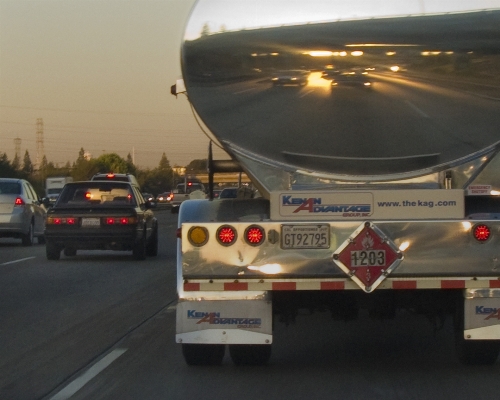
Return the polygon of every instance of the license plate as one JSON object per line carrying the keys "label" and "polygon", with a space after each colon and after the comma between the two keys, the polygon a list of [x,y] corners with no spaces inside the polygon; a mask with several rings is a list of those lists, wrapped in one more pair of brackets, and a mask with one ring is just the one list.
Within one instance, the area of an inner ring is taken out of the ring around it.
{"label": "license plate", "polygon": [[82,222],[81,226],[84,227],[96,227],[100,226],[100,218],[82,218]]}
{"label": "license plate", "polygon": [[330,226],[326,224],[321,225],[281,225],[281,249],[328,249],[330,246]]}
{"label": "license plate", "polygon": [[386,267],[386,254],[385,250],[356,250],[351,252],[351,267]]}

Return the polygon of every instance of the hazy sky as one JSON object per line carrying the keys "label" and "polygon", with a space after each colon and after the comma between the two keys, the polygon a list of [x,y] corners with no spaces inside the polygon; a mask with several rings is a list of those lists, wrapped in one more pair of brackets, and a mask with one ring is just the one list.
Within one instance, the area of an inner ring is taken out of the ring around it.
{"label": "hazy sky", "polygon": [[[185,165],[194,158],[206,158],[208,140],[199,130],[185,96],[177,99],[170,94],[170,87],[180,75],[180,48],[188,15],[195,0],[0,0],[0,152],[6,152],[11,161],[15,150],[14,139],[21,138],[21,159],[27,148],[33,162],[37,161],[36,120],[42,117],[44,124],[44,151],[49,161],[60,163],[75,160],[81,147],[96,157],[104,153],[115,152],[124,157],[129,153],[134,155],[136,164],[145,167],[155,167],[164,151],[172,164]],[[294,23],[297,16],[321,20],[334,14],[335,18],[358,18],[368,12],[377,15],[398,14],[402,12],[438,12],[451,6],[455,9],[498,7],[499,0],[356,0],[345,1],[321,0],[323,5],[311,5],[311,1],[285,0],[211,0],[210,4],[195,13],[188,38],[199,34],[204,23],[208,23],[214,32],[223,24],[230,30],[271,24]],[[228,14],[226,4],[238,4],[240,8],[236,14]]]}
{"label": "hazy sky", "polygon": [[61,163],[75,160],[81,147],[96,157],[103,153],[116,152],[123,157],[130,153],[135,155],[135,161],[138,166],[156,167],[164,151],[172,164],[186,165],[192,158],[206,158],[208,141],[198,128],[186,99],[181,96],[176,100],[170,93],[170,87],[180,75],[180,46],[185,23],[194,0],[0,0],[0,152],[5,152],[12,161],[15,150],[14,138],[21,138],[21,159],[27,148],[34,163],[36,159],[36,118],[44,118],[44,151],[49,161]]}

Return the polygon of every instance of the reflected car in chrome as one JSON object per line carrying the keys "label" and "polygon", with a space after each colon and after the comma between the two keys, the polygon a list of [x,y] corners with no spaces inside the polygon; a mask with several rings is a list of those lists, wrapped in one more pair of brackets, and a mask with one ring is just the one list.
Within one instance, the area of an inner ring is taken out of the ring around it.
{"label": "reflected car in chrome", "polygon": [[31,184],[27,181],[22,179],[4,178],[0,178],[0,237],[6,237],[21,238],[23,246],[31,246],[34,241],[34,237],[38,237],[38,243],[45,243],[44,234],[45,220],[46,210]]}
{"label": "reflected car in chrome", "polygon": [[368,78],[366,73],[356,72],[353,71],[349,72],[344,72],[333,77],[332,82],[332,87],[338,87],[342,86],[353,87],[357,87],[367,89],[371,89],[373,85],[370,79]]}
{"label": "reflected car in chrome", "polygon": [[281,71],[272,76],[271,80],[274,85],[298,85],[302,86],[306,85],[308,80],[309,72],[304,70],[284,70],[286,71]]}
{"label": "reflected car in chrome", "polygon": [[46,244],[46,257],[50,260],[58,260],[62,250],[65,256],[75,256],[78,250],[111,250],[132,251],[133,257],[138,260],[143,260],[148,256],[156,256],[158,252],[158,227],[157,220],[151,209],[155,207],[156,203],[144,200],[136,185],[130,183],[118,181],[91,181],[70,183],[65,186],[55,205],[47,213],[45,232]]}

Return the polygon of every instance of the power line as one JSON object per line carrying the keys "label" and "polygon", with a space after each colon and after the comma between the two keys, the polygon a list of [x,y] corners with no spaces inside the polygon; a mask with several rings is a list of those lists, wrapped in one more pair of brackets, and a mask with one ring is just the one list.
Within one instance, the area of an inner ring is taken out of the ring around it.
{"label": "power line", "polygon": [[4,105],[0,105],[0,107],[5,108],[21,109],[25,109],[41,111],[53,111],[60,112],[83,113],[103,114],[110,115],[108,114],[120,115],[131,115],[152,116],[158,116],[165,117],[169,114],[163,113],[147,113],[119,111],[108,111],[86,110],[64,109],[51,108],[33,107],[14,106]]}

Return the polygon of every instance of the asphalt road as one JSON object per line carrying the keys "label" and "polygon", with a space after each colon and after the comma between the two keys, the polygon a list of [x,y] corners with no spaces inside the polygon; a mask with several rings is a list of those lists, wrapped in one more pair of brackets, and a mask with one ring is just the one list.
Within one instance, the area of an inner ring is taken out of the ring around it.
{"label": "asphalt road", "polygon": [[45,260],[44,246],[22,247],[17,241],[1,239],[0,247],[0,399],[226,399],[302,399],[306,398],[331,399],[497,399],[500,362],[491,367],[466,367],[459,364],[454,353],[451,324],[448,320],[443,329],[436,331],[424,317],[402,313],[390,321],[374,321],[363,315],[356,321],[345,323],[331,320],[326,312],[299,316],[296,323],[287,327],[280,323],[276,323],[272,357],[269,365],[262,367],[236,367],[227,354],[221,367],[189,367],[184,362],[179,345],[175,343],[175,230],[178,216],[159,210],[161,246],[158,257],[139,262],[132,260],[130,253],[100,252],[82,252],[73,258],[62,256],[60,261]]}

